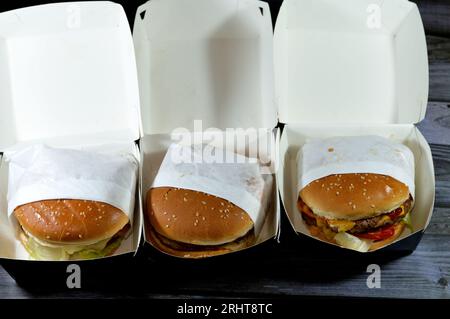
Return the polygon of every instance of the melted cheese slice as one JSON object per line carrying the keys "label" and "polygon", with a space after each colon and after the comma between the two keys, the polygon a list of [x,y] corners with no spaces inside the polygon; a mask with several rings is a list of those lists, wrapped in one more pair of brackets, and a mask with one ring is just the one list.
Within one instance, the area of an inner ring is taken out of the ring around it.
{"label": "melted cheese slice", "polygon": [[328,225],[333,228],[337,228],[337,232],[343,232],[347,231],[351,229],[355,226],[355,222],[351,221],[341,220],[327,220]]}

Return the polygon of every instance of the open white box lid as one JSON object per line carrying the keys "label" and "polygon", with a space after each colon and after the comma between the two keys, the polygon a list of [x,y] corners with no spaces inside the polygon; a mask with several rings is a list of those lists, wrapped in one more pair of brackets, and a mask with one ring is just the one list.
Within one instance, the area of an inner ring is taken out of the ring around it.
{"label": "open white box lid", "polygon": [[280,123],[416,123],[424,119],[428,96],[428,63],[425,36],[419,12],[415,4],[405,0],[285,0],[280,10],[275,29],[274,48],[276,94]]}
{"label": "open white box lid", "polygon": [[144,134],[169,133],[176,128],[185,128],[193,132],[193,120],[202,120],[203,129],[216,128],[223,130],[227,128],[274,128],[277,122],[277,115],[274,103],[273,64],[273,36],[270,12],[267,3],[254,0],[152,0],[138,8],[133,31],[138,68]]}
{"label": "open white box lid", "polygon": [[14,145],[36,140],[48,141],[57,138],[70,138],[85,136],[98,140],[129,141],[137,140],[140,135],[139,96],[133,43],[129,26],[124,11],[120,5],[109,2],[80,2],[78,3],[61,3],[31,7],[7,12],[0,14],[0,150],[4,150]]}

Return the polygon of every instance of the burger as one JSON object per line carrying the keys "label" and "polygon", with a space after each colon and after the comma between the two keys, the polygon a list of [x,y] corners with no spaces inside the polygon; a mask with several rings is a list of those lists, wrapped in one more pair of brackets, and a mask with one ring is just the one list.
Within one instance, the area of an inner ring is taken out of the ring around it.
{"label": "burger", "polygon": [[201,258],[224,254],[247,247],[255,241],[254,230],[254,224],[249,215],[244,210],[225,199],[201,192],[187,189],[168,187],[157,187],[149,190],[147,194],[147,206],[146,213],[150,227],[147,231],[148,236],[153,245],[162,251],[174,256],[188,258]]}
{"label": "burger", "polygon": [[69,199],[46,200],[25,204],[15,208],[14,214],[20,226],[19,239],[32,258],[38,260],[81,260],[105,257],[113,254],[129,233],[130,227],[130,221],[126,214],[119,209],[106,203],[94,201]]}
{"label": "burger", "polygon": [[310,183],[300,191],[298,199],[298,209],[312,235],[326,241],[348,248],[363,251],[374,250],[382,247],[394,241],[402,234],[404,227],[408,225],[409,215],[413,205],[413,199],[407,185],[387,175],[364,173],[330,175],[316,180]]}

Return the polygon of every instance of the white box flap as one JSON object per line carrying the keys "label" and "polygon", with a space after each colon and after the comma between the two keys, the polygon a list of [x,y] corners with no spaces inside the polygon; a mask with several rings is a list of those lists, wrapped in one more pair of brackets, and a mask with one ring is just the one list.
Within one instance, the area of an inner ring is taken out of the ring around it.
{"label": "white box flap", "polygon": [[285,0],[280,10],[275,29],[274,47],[276,95],[276,99],[279,109],[280,123],[415,123],[421,121],[425,115],[428,96],[428,63],[425,36],[419,12],[415,4],[405,0]]}
{"label": "white box flap", "polygon": [[76,3],[62,3],[38,6],[0,13],[0,151],[19,143],[35,140],[50,140],[54,138],[81,136],[114,136],[117,140],[130,141],[136,140],[140,137],[139,96],[133,43],[129,26],[124,11],[120,5],[109,2],[80,2]]}
{"label": "white box flap", "polygon": [[152,0],[138,8],[133,31],[138,68],[144,133],[148,134],[169,133],[176,128],[182,127],[193,131],[193,120],[202,120],[203,129],[213,127],[218,129],[260,127],[273,128],[278,122],[274,103],[273,64],[273,36],[270,12],[267,3],[254,0]]}

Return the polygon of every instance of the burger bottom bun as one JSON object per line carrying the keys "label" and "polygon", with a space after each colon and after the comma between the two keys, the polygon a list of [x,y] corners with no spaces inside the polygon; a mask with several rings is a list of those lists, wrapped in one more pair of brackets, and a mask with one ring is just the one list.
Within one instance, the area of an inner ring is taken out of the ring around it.
{"label": "burger bottom bun", "polygon": [[238,251],[253,245],[256,239],[253,230],[249,231],[246,235],[232,242],[215,246],[208,246],[192,245],[174,241],[163,236],[156,232],[154,229],[150,228],[147,232],[150,243],[159,250],[165,253],[176,257],[197,259],[221,255],[236,251]]}
{"label": "burger bottom bun", "polygon": [[[377,241],[373,243],[369,249],[369,251],[373,251],[383,247],[395,241],[402,233],[405,228],[405,223],[401,221],[394,224],[394,234],[390,237],[384,240]],[[320,239],[323,241],[334,244],[340,246],[334,239],[330,239],[319,227],[312,225],[306,225],[311,235]]]}

